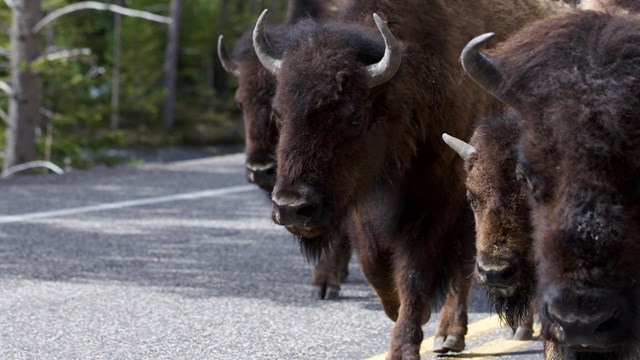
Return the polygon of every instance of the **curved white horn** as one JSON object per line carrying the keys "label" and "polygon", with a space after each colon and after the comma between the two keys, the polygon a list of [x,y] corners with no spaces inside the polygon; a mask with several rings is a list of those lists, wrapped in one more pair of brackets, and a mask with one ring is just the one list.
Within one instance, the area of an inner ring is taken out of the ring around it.
{"label": "curved white horn", "polygon": [[490,59],[480,52],[481,48],[494,37],[495,33],[485,33],[474,38],[465,46],[461,53],[460,58],[461,63],[464,70],[472,80],[486,90],[492,95],[506,104],[511,106],[516,109],[518,108],[518,103],[517,99],[506,97],[499,94],[500,88],[503,82],[503,75],[501,71],[496,65],[492,63]]}
{"label": "curved white horn", "polygon": [[228,54],[224,45],[224,35],[219,35],[217,47],[218,52],[218,56],[222,66],[227,72],[232,74],[236,77],[240,77],[240,71],[239,66]]}
{"label": "curved white horn", "polygon": [[469,160],[470,155],[474,153],[477,150],[473,146],[457,138],[451,136],[446,133],[443,133],[442,136],[443,141],[451,148],[465,161]]}
{"label": "curved white horn", "polygon": [[268,11],[266,8],[257,20],[253,33],[253,46],[258,58],[264,67],[273,75],[277,77],[281,69],[282,61],[269,55],[267,50],[268,46],[265,41],[264,28],[265,21]]}
{"label": "curved white horn", "polygon": [[385,83],[391,79],[397,72],[401,64],[402,54],[399,43],[390,30],[384,21],[380,18],[378,14],[374,13],[373,15],[376,25],[383,37],[385,44],[385,52],[383,58],[377,63],[366,66],[366,72],[369,76],[368,87],[374,87]]}

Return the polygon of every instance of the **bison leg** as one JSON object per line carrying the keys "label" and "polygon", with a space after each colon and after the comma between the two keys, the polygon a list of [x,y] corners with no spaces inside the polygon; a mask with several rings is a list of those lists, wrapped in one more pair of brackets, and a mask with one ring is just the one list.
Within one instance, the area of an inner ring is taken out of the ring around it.
{"label": "bison leg", "polygon": [[340,285],[348,275],[348,267],[351,256],[351,247],[347,239],[343,238],[337,238],[335,242],[328,251],[323,254],[316,265],[312,278],[312,298],[318,300],[334,300],[339,297]]}
{"label": "bison leg", "polygon": [[544,359],[547,360],[554,360],[563,359],[563,356],[559,349],[558,345],[552,342],[548,341],[544,341],[543,343],[544,353]]}
{"label": "bison leg", "polygon": [[426,323],[430,317],[430,309],[428,291],[428,281],[429,277],[425,274],[417,270],[417,266],[398,266],[396,271],[399,278],[397,282],[399,288],[401,304],[399,310],[398,319],[391,335],[390,348],[387,359],[394,360],[420,359],[419,351],[423,336],[422,325]]}
{"label": "bison leg", "polygon": [[524,341],[533,339],[533,322],[534,313],[533,308],[527,315],[524,319],[520,319],[517,324],[515,331],[510,328],[508,329],[507,336],[505,336],[507,339]]}
{"label": "bison leg", "polygon": [[465,349],[465,337],[467,330],[467,301],[471,285],[471,277],[461,276],[458,280],[450,285],[442,308],[440,312],[440,321],[435,335],[433,351],[437,353],[445,353],[450,351],[459,352]]}
{"label": "bison leg", "polygon": [[368,281],[376,292],[379,298],[386,315],[393,321],[397,321],[400,304],[398,293],[392,275],[392,268],[390,264],[390,256],[377,253],[376,254],[365,251],[367,247],[357,247],[361,268]]}
{"label": "bison leg", "polygon": [[346,238],[342,243],[342,249],[338,253],[336,257],[338,269],[338,273],[340,278],[340,282],[345,282],[349,274],[349,265],[351,258],[352,254],[352,250],[351,245]]}
{"label": "bison leg", "polygon": [[449,264],[445,271],[450,277],[445,300],[440,313],[440,321],[435,335],[433,351],[437,353],[445,353],[450,351],[459,352],[465,349],[465,337],[467,330],[468,319],[467,314],[467,302],[472,282],[471,269],[465,268],[464,264],[473,263],[475,249],[474,242],[473,222],[471,212],[463,212],[453,228],[449,238],[458,241],[448,252],[450,256],[448,260]]}

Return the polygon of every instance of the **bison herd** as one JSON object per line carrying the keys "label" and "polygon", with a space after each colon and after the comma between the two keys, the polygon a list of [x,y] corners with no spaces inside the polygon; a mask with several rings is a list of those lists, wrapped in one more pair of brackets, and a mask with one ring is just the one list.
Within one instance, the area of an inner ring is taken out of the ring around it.
{"label": "bison herd", "polygon": [[244,117],[247,180],[263,188],[273,202],[272,219],[297,237],[306,256],[317,262],[312,281],[314,298],[337,299],[354,248],[365,276],[378,295],[386,315],[396,323],[390,336],[388,359],[418,359],[423,326],[441,303],[434,352],[463,351],[467,326],[467,300],[472,278],[487,290],[499,315],[512,327],[515,339],[531,339],[534,312],[540,319],[546,359],[640,359],[640,265],[640,120],[640,22],[640,1],[466,0],[291,0],[286,24],[268,27],[266,10],[228,55],[220,37],[218,47],[222,67],[239,79],[236,97]]}

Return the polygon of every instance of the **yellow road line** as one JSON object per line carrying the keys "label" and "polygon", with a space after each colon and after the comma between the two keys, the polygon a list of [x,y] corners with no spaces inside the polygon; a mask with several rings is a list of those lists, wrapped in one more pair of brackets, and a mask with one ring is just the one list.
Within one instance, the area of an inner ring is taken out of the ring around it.
{"label": "yellow road line", "polygon": [[[494,315],[482,319],[468,325],[467,338],[481,334],[501,327],[498,315]],[[433,346],[434,340],[434,336],[432,336],[423,340],[421,345],[420,354],[423,355],[431,352]],[[366,360],[385,360],[388,353],[383,353],[369,358]]]}
{"label": "yellow road line", "polygon": [[526,348],[531,346],[531,341],[524,341],[501,339],[495,339],[477,347],[468,350],[463,353],[465,357],[473,358],[473,360],[486,360],[494,358],[498,356],[506,355],[509,353],[522,348]]}

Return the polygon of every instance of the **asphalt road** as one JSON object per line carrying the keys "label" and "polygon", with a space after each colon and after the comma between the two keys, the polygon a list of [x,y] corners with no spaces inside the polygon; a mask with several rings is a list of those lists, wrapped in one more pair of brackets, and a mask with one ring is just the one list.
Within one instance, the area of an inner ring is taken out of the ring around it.
{"label": "asphalt road", "polygon": [[[244,182],[242,153],[189,161],[124,168],[77,171],[59,176],[22,176],[0,181],[0,359],[365,359],[384,353],[393,324],[383,313],[377,299],[353,259],[339,301],[313,301],[310,297],[311,266],[304,260],[293,237],[270,221],[270,206],[265,194]],[[457,357],[484,358],[499,354],[506,359],[540,359],[542,355],[540,342],[502,342],[499,325],[479,326],[491,314],[482,293],[475,289],[470,300],[470,322],[478,324],[468,336],[466,352]],[[424,328],[426,337],[433,335],[437,314]],[[423,358],[432,358],[427,340]]]}

